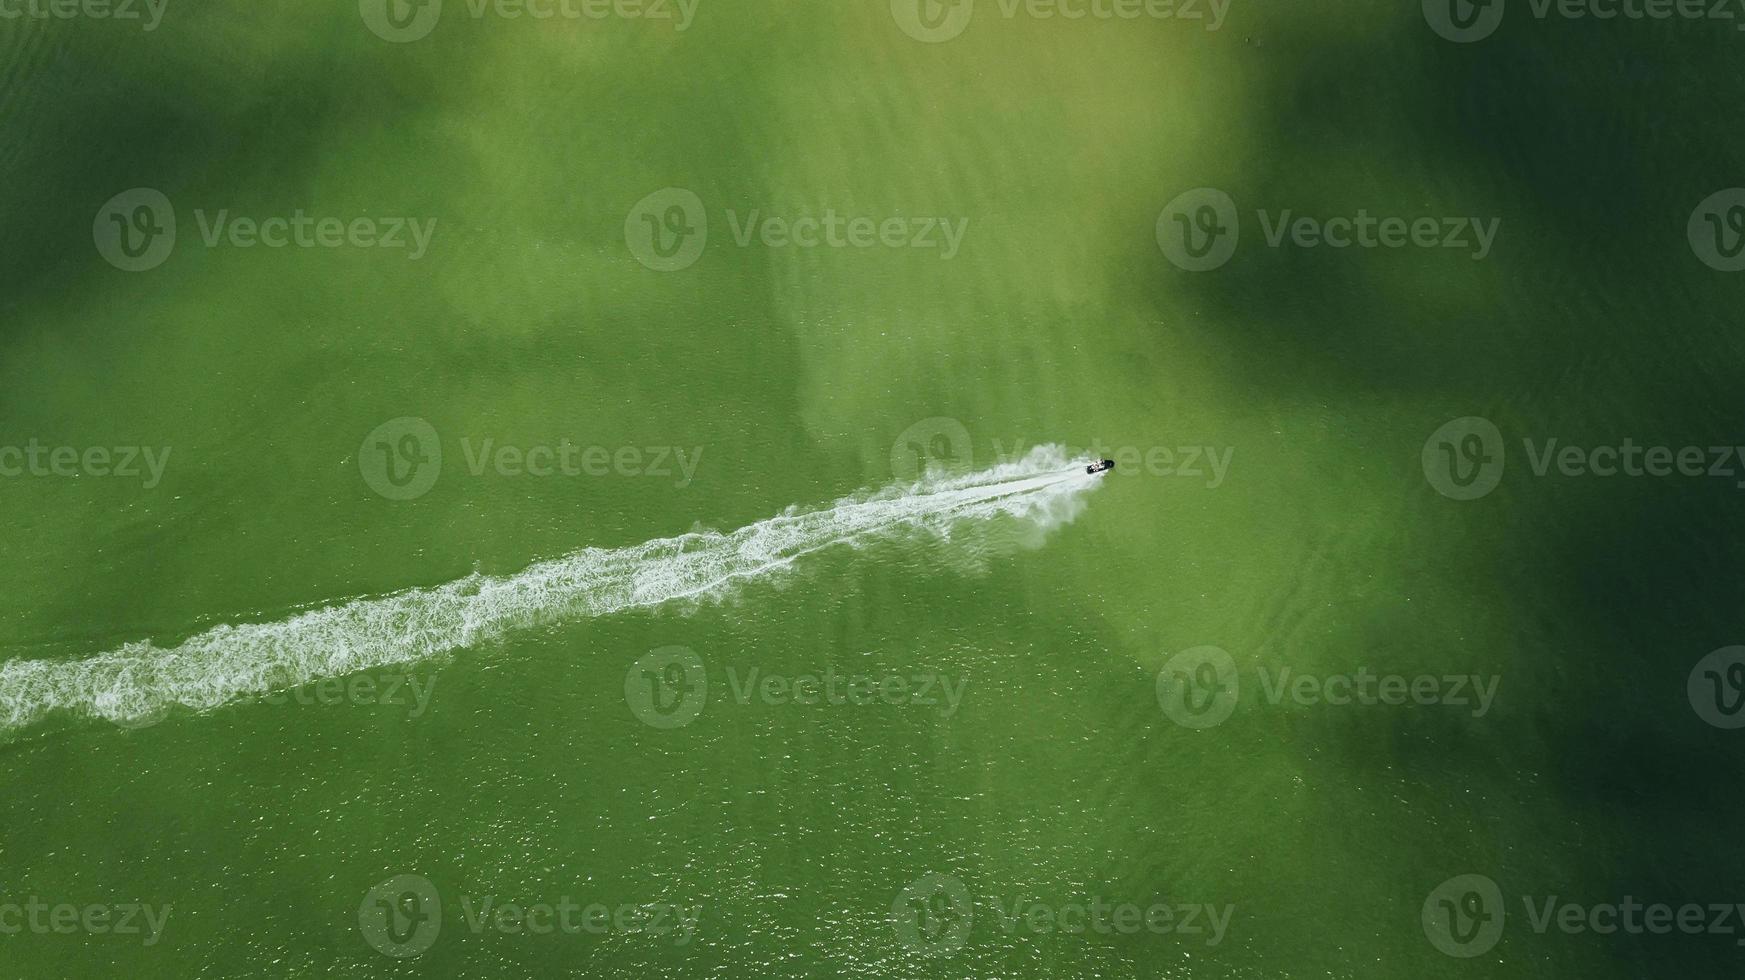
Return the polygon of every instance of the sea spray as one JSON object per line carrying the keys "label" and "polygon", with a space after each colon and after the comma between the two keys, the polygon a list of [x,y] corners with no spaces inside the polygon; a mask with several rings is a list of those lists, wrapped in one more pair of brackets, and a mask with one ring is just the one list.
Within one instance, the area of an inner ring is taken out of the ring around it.
{"label": "sea spray", "polygon": [[137,641],[80,661],[22,660],[0,664],[0,730],[20,729],[58,711],[100,717],[125,725],[154,718],[178,704],[200,712],[234,700],[382,666],[412,663],[489,642],[511,631],[548,623],[724,595],[736,585],[778,572],[805,555],[838,545],[860,545],[917,529],[951,541],[956,530],[1001,517],[1013,518],[1031,544],[1079,513],[1085,492],[1099,482],[1056,446],[1042,446],[1020,459],[960,477],[931,473],[917,482],[839,500],[831,506],[806,511],[792,507],[775,517],[729,532],[699,531],[622,548],[588,548],[500,577],[476,575],[435,587],[416,589],[319,608],[277,622],[217,626],[168,649]]}

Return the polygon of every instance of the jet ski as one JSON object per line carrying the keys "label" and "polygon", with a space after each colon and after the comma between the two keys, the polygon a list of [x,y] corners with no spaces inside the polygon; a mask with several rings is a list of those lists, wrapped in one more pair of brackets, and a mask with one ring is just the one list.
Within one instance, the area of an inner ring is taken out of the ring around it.
{"label": "jet ski", "polygon": [[1086,466],[1086,472],[1093,475],[1111,470],[1116,466],[1115,461],[1111,459],[1104,459]]}

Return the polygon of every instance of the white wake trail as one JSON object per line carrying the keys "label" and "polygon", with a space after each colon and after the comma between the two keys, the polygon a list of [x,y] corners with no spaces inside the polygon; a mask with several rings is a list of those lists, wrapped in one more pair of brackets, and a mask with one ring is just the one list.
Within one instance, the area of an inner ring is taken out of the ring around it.
{"label": "white wake trail", "polygon": [[0,663],[0,731],[21,728],[58,712],[95,716],[126,724],[157,717],[177,704],[201,711],[235,700],[386,665],[412,663],[493,640],[514,629],[723,594],[736,584],[780,571],[802,556],[837,545],[859,545],[890,534],[922,529],[948,540],[959,526],[1005,515],[1042,534],[1078,515],[1083,494],[1099,482],[1056,446],[1043,446],[1018,461],[961,477],[933,476],[808,511],[794,509],[731,532],[702,531],[615,549],[588,548],[500,577],[474,575],[451,583],[323,607],[272,623],[217,626],[166,650],[143,640],[80,661],[26,660]]}

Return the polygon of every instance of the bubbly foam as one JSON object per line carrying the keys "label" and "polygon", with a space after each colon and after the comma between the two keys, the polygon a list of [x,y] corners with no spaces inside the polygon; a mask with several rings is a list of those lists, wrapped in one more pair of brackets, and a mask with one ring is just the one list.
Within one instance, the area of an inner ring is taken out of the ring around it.
{"label": "bubbly foam", "polygon": [[24,660],[0,664],[0,730],[18,729],[59,711],[101,717],[126,725],[158,717],[175,705],[203,711],[236,699],[387,665],[417,662],[473,646],[530,626],[721,595],[738,584],[780,571],[802,556],[833,546],[863,544],[899,531],[921,529],[948,539],[963,524],[1008,515],[1039,534],[1074,518],[1097,480],[1055,446],[1043,446],[1016,461],[964,476],[930,475],[915,483],[842,499],[827,508],[788,511],[731,532],[700,531],[616,549],[587,548],[503,577],[475,575],[446,584],[322,607],[277,622],[218,626],[167,649],[142,640],[80,661]]}

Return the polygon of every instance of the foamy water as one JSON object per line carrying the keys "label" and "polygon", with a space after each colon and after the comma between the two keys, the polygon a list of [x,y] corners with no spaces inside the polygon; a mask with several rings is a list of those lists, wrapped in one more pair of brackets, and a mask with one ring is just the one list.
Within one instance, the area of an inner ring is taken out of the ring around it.
{"label": "foamy water", "polygon": [[961,477],[929,476],[916,483],[841,499],[829,507],[787,512],[730,532],[702,531],[615,549],[587,548],[503,577],[473,576],[431,588],[417,589],[320,608],[276,622],[219,626],[165,649],[144,641],[75,661],[24,660],[0,664],[0,729],[19,729],[58,711],[95,716],[126,724],[157,717],[176,704],[203,711],[236,699],[387,665],[408,664],[478,645],[519,628],[721,595],[738,585],[784,570],[806,554],[841,545],[862,545],[902,531],[929,530],[948,548],[955,530],[1001,516],[1015,519],[1040,534],[1069,521],[1083,508],[1083,494],[1100,481],[1056,446],[1043,446],[1018,461]]}

